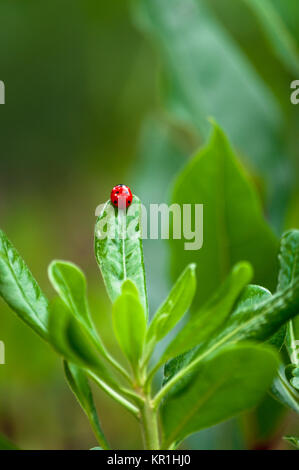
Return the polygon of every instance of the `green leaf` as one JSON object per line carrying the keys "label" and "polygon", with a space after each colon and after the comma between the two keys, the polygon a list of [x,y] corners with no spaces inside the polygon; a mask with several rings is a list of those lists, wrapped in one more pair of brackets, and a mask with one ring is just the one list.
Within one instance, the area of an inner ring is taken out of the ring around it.
{"label": "green leaf", "polygon": [[276,376],[272,385],[270,393],[271,393],[272,397],[284,405],[292,409],[297,413],[299,413],[299,393],[293,388],[285,374],[285,367],[281,364],[278,371],[277,378]]}
{"label": "green leaf", "polygon": [[77,266],[72,263],[63,261],[59,261],[53,260],[49,266],[48,270],[49,278],[54,288],[76,318],[86,329],[89,332],[92,339],[94,341],[100,352],[104,353],[104,348],[101,340],[93,324],[90,313],[86,293],[86,280],[84,274]]}
{"label": "green leaf", "polygon": [[192,381],[182,390],[171,392],[166,397],[162,405],[161,411],[164,439],[163,448],[168,448],[173,442],[182,440],[189,435],[202,429],[214,425],[256,405],[264,396],[274,377],[278,364],[278,354],[268,346],[259,346],[243,344],[228,346],[200,364]]}
{"label": "green leaf", "polygon": [[171,388],[185,375],[196,369],[201,361],[228,343],[235,343],[248,340],[261,341],[265,341],[271,337],[286,322],[296,315],[299,305],[299,278],[297,278],[292,285],[270,297],[262,301],[245,308],[237,308],[228,319],[223,328],[215,337],[172,361],[165,370],[167,382],[158,394],[155,400],[159,402],[166,392]]}
{"label": "green leaf", "polygon": [[[278,289],[279,290],[283,289],[294,282],[295,279],[299,277],[299,230],[292,230],[285,233],[282,238],[279,259],[280,263],[280,267]],[[298,367],[299,363],[299,315],[298,315],[290,321],[287,326],[286,345],[291,362]],[[297,313],[299,314],[299,308]]]}
{"label": "green leaf", "polygon": [[242,291],[249,282],[253,274],[251,266],[247,263],[243,262],[237,264],[233,269],[231,273],[223,284],[207,303],[197,313],[193,315],[182,329],[176,336],[167,348],[163,356],[163,361],[180,354],[196,346],[206,340],[211,339],[213,335],[224,322],[230,313],[237,299]]}
{"label": "green leaf", "polygon": [[[285,119],[274,95],[258,74],[255,66],[251,64],[247,56],[226,28],[222,26],[211,12],[210,2],[201,0],[140,0],[136,4],[136,19],[143,30],[151,36],[160,53],[168,81],[169,86],[162,89],[167,90],[168,108],[176,120],[187,122],[192,130],[196,127],[201,137],[206,138],[208,133],[207,116],[213,116],[223,127],[229,138],[240,151],[266,179],[270,183],[272,206],[275,210],[275,223],[280,223],[289,187],[289,183],[285,145],[281,138],[281,130]],[[282,171],[287,175],[283,182],[281,177]],[[203,186],[206,179],[204,175],[201,186]],[[264,285],[264,279],[256,281]],[[190,193],[193,187],[189,184]],[[248,259],[246,255],[240,259]],[[181,264],[177,270],[183,269]]]}
{"label": "green leaf", "polygon": [[[270,298],[272,295],[268,290],[262,287],[254,285],[249,285],[245,287],[245,288],[239,298],[231,317],[236,317],[240,314],[242,316],[244,311],[252,307],[256,304]],[[198,353],[201,349],[198,347],[182,355],[169,361],[166,365],[164,371],[165,381],[167,381],[173,377],[178,371],[190,363],[190,362]],[[208,345],[209,341],[205,344]]]}
{"label": "green leaf", "polygon": [[133,294],[134,288],[131,281],[127,280],[123,285],[121,294],[114,303],[112,314],[113,326],[116,337],[123,352],[134,368],[135,368],[142,354],[144,345],[146,329],[146,321],[143,307],[138,296]]}
{"label": "green leaf", "polygon": [[195,271],[196,267],[194,264],[190,264],[183,272],[173,287],[167,298],[157,311],[149,327],[147,335],[147,342],[154,338],[159,341],[170,332],[179,321],[189,308],[192,302],[196,289],[196,278]]}
{"label": "green leaf", "polygon": [[53,260],[49,266],[48,270],[49,278],[55,290],[80,322],[84,323],[88,328],[92,328],[92,321],[90,315],[86,294],[86,280],[84,274],[77,266],[72,263],[63,261]]}
{"label": "green leaf", "polygon": [[95,371],[100,378],[116,388],[119,388],[110,373],[102,362],[89,339],[88,334],[72,314],[66,305],[60,298],[55,298],[50,304],[50,314],[49,329],[50,341],[56,351],[69,361],[78,365],[89,369]]}
{"label": "green leaf", "polygon": [[272,295],[270,291],[260,286],[254,285],[248,285],[244,290],[241,295],[235,308],[233,313],[234,317],[240,313],[242,314],[243,309],[251,307],[258,303],[270,298]]}
{"label": "green leaf", "polygon": [[192,261],[197,263],[197,280],[199,287],[195,301],[195,305],[200,306],[212,295],[229,273],[234,264],[242,260],[246,260],[252,264],[255,273],[254,282],[271,289],[275,288],[277,275],[277,258],[278,244],[276,239],[264,219],[260,202],[253,186],[242,168],[233,152],[225,135],[217,125],[213,123],[213,132],[209,142],[186,166],[176,180],[173,195],[173,202],[180,204],[203,204],[204,217],[203,232],[203,246],[199,251],[184,250],[184,240],[171,240],[172,264],[172,270],[175,276],[187,263]]}
{"label": "green leaf", "polygon": [[297,449],[299,449],[299,438],[294,436],[284,436],[284,439],[294,446]]}
{"label": "green leaf", "polygon": [[251,340],[264,341],[271,337],[286,321],[295,316],[299,305],[299,277],[293,285],[258,303],[254,304],[250,307],[239,309],[236,314],[233,313],[226,324],[225,327],[216,340],[216,342]]}
{"label": "green leaf", "polygon": [[[294,368],[292,372],[293,377],[290,380],[290,382],[294,388],[298,391],[299,391],[299,368]],[[299,403],[299,398],[298,400],[298,405]]]}
{"label": "green leaf", "polygon": [[67,380],[70,387],[77,399],[82,408],[86,414],[89,420],[96,437],[103,449],[109,449],[109,446],[101,428],[97,413],[93,399],[91,390],[86,376],[84,372],[81,368],[74,364],[64,361],[64,369]]}
{"label": "green leaf", "polygon": [[97,220],[95,228],[95,255],[103,277],[109,297],[113,303],[121,293],[121,287],[123,282],[129,279],[135,284],[139,292],[141,302],[146,314],[148,310],[147,303],[147,299],[141,233],[141,207],[140,200],[134,195],[132,205],[125,211],[116,209],[109,200],[106,204]]}
{"label": "green leaf", "polygon": [[297,76],[299,72],[299,58],[297,45],[295,40],[293,37],[272,3],[268,0],[258,1],[260,0],[245,0],[245,1],[258,17],[262,26],[264,32],[267,36],[272,47],[277,56],[280,60],[293,75]]}
{"label": "green leaf", "polygon": [[37,283],[22,258],[1,229],[0,232],[0,294],[9,306],[16,312],[19,317],[44,339],[48,340],[48,302]]}
{"label": "green leaf", "polygon": [[[280,348],[285,343],[292,365],[285,366],[281,364],[278,375],[275,379],[271,389],[271,393],[273,397],[284,405],[299,413],[299,396],[296,385],[296,378],[291,374],[286,373],[289,368],[292,372],[298,363],[298,347],[296,343],[296,338],[299,338],[299,318],[297,314],[286,326],[282,327],[274,337],[270,341]],[[299,230],[292,230],[285,233],[282,238],[279,257],[280,267],[277,290],[280,291],[291,285],[299,275]]]}
{"label": "green leaf", "polygon": [[4,436],[5,435],[0,434],[0,450],[19,450],[19,448]]}

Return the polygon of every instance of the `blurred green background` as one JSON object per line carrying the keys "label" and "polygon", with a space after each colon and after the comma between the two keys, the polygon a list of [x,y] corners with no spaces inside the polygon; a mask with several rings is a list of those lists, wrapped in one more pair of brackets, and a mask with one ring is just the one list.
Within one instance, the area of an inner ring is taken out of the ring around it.
{"label": "blurred green background", "polygon": [[[86,272],[93,315],[108,346],[115,350],[110,327],[110,306],[93,256],[93,230],[95,207],[108,198],[112,185],[126,182],[145,203],[167,201],[173,177],[209,134],[208,116],[213,116],[224,128],[254,180],[265,208],[265,214],[277,234],[290,227],[299,227],[299,154],[298,149],[299,107],[290,103],[290,82],[299,78],[297,54],[299,38],[299,6],[297,0],[268,0],[261,11],[254,0],[146,0],[105,2],[97,0],[0,0],[0,78],[6,85],[6,104],[0,107],[0,225],[20,251],[47,295],[54,295],[47,279],[47,266],[53,258],[73,260]],[[6,346],[6,365],[0,367],[0,430],[23,448],[43,449],[64,448],[89,448],[96,444],[87,421],[65,383],[60,358],[28,328],[0,301],[0,338]],[[296,431],[298,424],[291,412],[279,420],[282,410],[271,403],[252,419],[235,420],[194,436],[188,444],[195,448],[244,448],[256,441],[269,441],[274,448],[285,447],[279,436]],[[95,394],[100,417],[112,446],[125,449],[139,447],[138,428],[132,417],[97,390]],[[155,308],[163,298],[169,285],[167,244],[160,241],[145,241],[145,258],[151,307]],[[266,413],[277,418],[277,427],[267,430]]]}

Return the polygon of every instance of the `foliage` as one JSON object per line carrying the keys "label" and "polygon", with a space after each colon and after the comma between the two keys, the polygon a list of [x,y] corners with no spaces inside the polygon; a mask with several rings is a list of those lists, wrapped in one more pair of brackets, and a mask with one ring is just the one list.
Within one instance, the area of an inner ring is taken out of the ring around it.
{"label": "foliage", "polygon": [[[183,171],[184,176],[192,165],[195,179],[206,156],[217,159],[214,165],[217,171],[209,176],[209,182],[214,189],[222,181],[225,185],[230,207],[226,216],[232,248],[235,252],[229,263],[216,272],[223,282],[216,290],[207,276],[206,301],[199,304],[196,299],[191,315],[187,315],[196,291],[196,276],[199,289],[204,289],[203,265],[196,274],[194,262],[187,265],[149,324],[149,317],[141,236],[141,208],[139,199],[134,195],[133,203],[127,211],[115,208],[108,201],[95,224],[95,252],[112,304],[113,329],[124,357],[124,366],[111,356],[95,328],[88,306],[85,277],[77,266],[63,261],[53,261],[49,268],[49,278],[58,296],[49,302],[44,295],[24,262],[4,233],[0,231],[0,294],[14,311],[62,356],[67,380],[90,422],[101,448],[109,448],[98,419],[88,381],[90,379],[141,422],[145,447],[149,449],[173,449],[189,435],[254,407],[261,401],[277,377],[278,368],[282,361],[277,346],[276,334],[287,323],[288,332],[283,341],[291,355],[291,367],[284,368],[286,378],[295,398],[298,376],[292,340],[296,316],[299,310],[298,233],[294,231],[287,233],[282,240],[280,263],[279,287],[274,295],[264,288],[250,283],[253,277],[253,269],[251,263],[261,267],[258,257],[262,257],[265,265],[271,260],[276,246],[275,238],[264,221],[253,188],[237,162],[222,131],[216,125],[209,144]],[[248,213],[253,232],[249,231],[247,243],[251,245],[249,261],[242,261],[243,252],[240,248],[245,242],[245,231],[233,217],[236,212],[241,217],[240,200],[244,203],[243,211]],[[154,353],[158,343],[167,336],[173,336],[158,359]],[[153,380],[158,370],[165,365],[164,381],[156,391]],[[188,182],[180,174],[175,185],[188,194]],[[214,261],[215,271],[222,254],[216,250]],[[211,224],[217,210],[216,202],[210,209]],[[113,226],[115,230],[112,238],[103,235]],[[218,173],[217,161],[223,165],[224,173]],[[184,323],[177,332],[177,324],[182,318]],[[208,269],[210,260],[206,259],[204,268]],[[178,249],[179,260],[185,255]],[[230,189],[228,182],[236,186]],[[208,171],[209,158],[205,164]]]}

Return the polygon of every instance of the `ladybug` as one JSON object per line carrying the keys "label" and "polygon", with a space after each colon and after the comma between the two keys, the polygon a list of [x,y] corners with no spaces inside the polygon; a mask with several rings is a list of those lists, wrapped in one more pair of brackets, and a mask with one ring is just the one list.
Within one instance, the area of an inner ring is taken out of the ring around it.
{"label": "ladybug", "polygon": [[112,203],[115,207],[122,208],[128,207],[131,205],[133,198],[132,193],[129,187],[125,185],[121,184],[119,184],[112,189],[110,197]]}

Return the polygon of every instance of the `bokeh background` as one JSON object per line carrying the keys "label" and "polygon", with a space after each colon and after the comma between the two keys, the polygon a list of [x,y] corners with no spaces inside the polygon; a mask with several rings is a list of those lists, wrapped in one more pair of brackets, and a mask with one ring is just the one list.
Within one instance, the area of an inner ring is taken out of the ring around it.
{"label": "bokeh background", "polygon": [[[299,160],[298,155],[299,107],[290,103],[290,82],[299,78],[298,46],[299,38],[299,6],[297,0],[270,0],[266,2],[225,0],[121,0],[110,2],[98,0],[0,0],[0,78],[6,85],[6,104],[0,107],[0,225],[20,251],[45,292],[51,297],[53,292],[47,279],[47,266],[53,258],[73,260],[86,272],[92,312],[105,342],[118,354],[111,332],[110,307],[93,254],[93,231],[95,207],[108,198],[112,185],[126,182],[145,203],[167,201],[173,178],[190,156],[206,139],[209,132],[208,115],[216,118],[226,131],[255,182],[265,209],[265,215],[278,235],[288,227],[299,227]],[[59,357],[0,301],[0,338],[6,346],[6,365],[0,367],[0,430],[22,448],[42,449],[89,448],[96,444],[86,419],[66,385]],[[253,416],[246,416],[198,434],[190,439],[188,445],[193,448],[234,449],[266,445],[275,448],[285,447],[280,435],[298,431],[296,417],[273,402],[268,402]],[[138,426],[129,415],[100,392],[95,391],[97,406],[103,426],[112,445],[117,448],[136,448],[140,446]],[[170,284],[167,242],[145,241],[145,258],[152,311],[163,298]]]}

